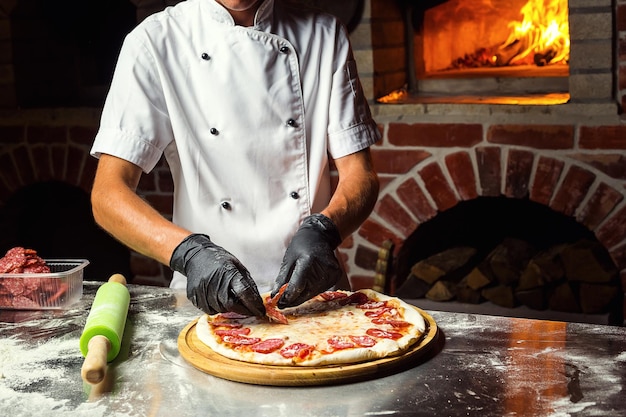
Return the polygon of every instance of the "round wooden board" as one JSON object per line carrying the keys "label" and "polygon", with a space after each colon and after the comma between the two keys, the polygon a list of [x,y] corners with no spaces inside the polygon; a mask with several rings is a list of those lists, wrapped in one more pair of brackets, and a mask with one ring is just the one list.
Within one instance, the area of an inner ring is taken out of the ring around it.
{"label": "round wooden board", "polygon": [[327,385],[352,382],[382,376],[395,371],[404,370],[415,364],[416,360],[424,356],[432,347],[438,332],[437,326],[432,317],[419,308],[413,307],[423,316],[426,323],[426,330],[424,334],[410,349],[400,355],[366,362],[342,365],[329,365],[316,367],[296,366],[277,366],[257,364],[230,359],[217,353],[200,341],[196,334],[197,319],[190,323],[180,332],[177,343],[179,352],[184,359],[196,368],[208,374],[232,381],[261,385],[282,386],[304,386]]}

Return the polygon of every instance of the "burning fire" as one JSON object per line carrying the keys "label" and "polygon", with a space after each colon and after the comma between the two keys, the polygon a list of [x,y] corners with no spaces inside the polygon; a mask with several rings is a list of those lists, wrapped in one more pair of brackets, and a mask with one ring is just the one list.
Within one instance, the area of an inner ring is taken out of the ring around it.
{"label": "burning fire", "polygon": [[493,59],[496,65],[508,65],[535,64],[540,66],[559,63],[567,63],[569,59],[570,43],[567,0],[529,0],[520,10],[523,17],[522,22],[509,22],[510,35]]}

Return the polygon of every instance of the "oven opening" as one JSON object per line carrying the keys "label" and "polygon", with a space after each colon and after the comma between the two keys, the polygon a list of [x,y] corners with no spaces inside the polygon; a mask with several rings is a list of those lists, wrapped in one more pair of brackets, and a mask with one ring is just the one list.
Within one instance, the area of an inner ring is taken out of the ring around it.
{"label": "oven opening", "polygon": [[428,2],[404,0],[399,2],[404,17],[406,76],[406,85],[378,99],[378,103],[409,103],[455,97],[457,102],[478,102],[512,104],[560,104],[569,101],[569,63],[570,45],[568,7],[568,0],[433,0]]}

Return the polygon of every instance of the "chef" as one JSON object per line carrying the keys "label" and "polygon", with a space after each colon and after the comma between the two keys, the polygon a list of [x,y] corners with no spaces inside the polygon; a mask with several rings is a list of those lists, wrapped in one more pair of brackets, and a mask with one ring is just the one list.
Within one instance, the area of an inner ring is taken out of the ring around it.
{"label": "chef", "polygon": [[[294,306],[331,287],[348,287],[345,271],[335,255],[336,247],[368,217],[378,196],[378,179],[371,162],[369,147],[381,138],[361,88],[346,30],[333,16],[310,11],[284,0],[187,0],[145,19],[124,40],[91,153],[99,160],[92,192],[93,213],[98,224],[129,247],[174,269],[171,288],[185,288],[192,303],[209,314],[228,311],[261,316],[265,312],[260,293],[277,291],[288,283],[278,307]],[[162,216],[135,192],[142,172],[150,172],[164,155],[169,165],[175,186],[172,222]],[[339,175],[335,191],[331,189],[328,163],[332,160]]]}

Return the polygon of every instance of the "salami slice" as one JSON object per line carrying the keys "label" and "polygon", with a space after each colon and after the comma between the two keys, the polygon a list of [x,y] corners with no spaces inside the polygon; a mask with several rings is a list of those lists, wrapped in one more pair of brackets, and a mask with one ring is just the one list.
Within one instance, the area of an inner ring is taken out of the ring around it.
{"label": "salami slice", "polygon": [[263,340],[252,345],[250,348],[255,352],[266,354],[273,352],[281,348],[285,344],[284,340],[279,338],[273,338],[269,339]]}

